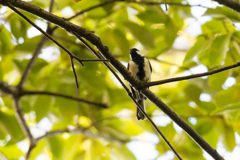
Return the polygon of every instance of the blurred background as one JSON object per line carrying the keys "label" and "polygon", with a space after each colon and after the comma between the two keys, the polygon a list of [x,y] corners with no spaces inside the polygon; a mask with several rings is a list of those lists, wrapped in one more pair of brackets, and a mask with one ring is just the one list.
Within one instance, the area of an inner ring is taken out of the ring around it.
{"label": "blurred background", "polygon": [[[46,41],[42,47],[37,59],[32,68],[25,86],[26,90],[46,91],[73,96],[95,102],[107,104],[110,108],[104,109],[86,104],[51,96],[25,96],[21,99],[21,103],[25,118],[35,139],[51,131],[71,130],[80,129],[80,133],[62,133],[39,140],[36,147],[32,151],[29,159],[44,160],[60,159],[77,160],[105,159],[170,160],[177,159],[173,153],[147,120],[143,121],[136,121],[136,107],[120,84],[106,67],[100,62],[85,62],[83,68],[76,60],[74,62],[79,82],[79,88],[77,90],[69,56],[51,41]],[[205,72],[233,64],[240,60],[240,23],[240,14],[211,0],[167,0],[167,12],[164,4],[151,4],[147,2],[164,2],[159,0],[139,1],[132,3],[128,1],[121,2],[117,1],[106,4],[107,0],[76,1],[64,0],[54,0],[52,13],[60,17],[69,18],[71,22],[95,33],[118,59],[126,66],[129,60],[129,49],[134,47],[139,49],[151,62],[153,70],[152,81]],[[170,83],[149,88],[164,102],[199,133],[202,137],[226,159],[237,160],[240,156],[240,117],[239,113],[240,105],[239,101],[240,97],[239,67],[210,76],[185,81]],[[0,80],[14,86],[18,84],[24,71],[36,48],[41,41],[43,35],[10,9],[4,6],[0,6]],[[29,140],[23,134],[15,117],[11,96],[0,95],[0,159],[14,159],[23,160],[29,146]],[[178,126],[151,102],[148,99],[145,103],[147,112],[175,149],[184,160],[211,160],[212,158],[206,153]],[[60,28],[56,28],[52,34],[55,39],[81,59],[97,59],[90,51],[72,35]],[[43,29],[47,30],[48,22],[27,12],[21,12]],[[29,0],[27,2],[48,11],[51,1]],[[99,4],[103,5],[87,11],[84,10]],[[81,11],[86,11],[73,18],[73,16]],[[54,24],[50,24],[50,28],[56,27]]]}

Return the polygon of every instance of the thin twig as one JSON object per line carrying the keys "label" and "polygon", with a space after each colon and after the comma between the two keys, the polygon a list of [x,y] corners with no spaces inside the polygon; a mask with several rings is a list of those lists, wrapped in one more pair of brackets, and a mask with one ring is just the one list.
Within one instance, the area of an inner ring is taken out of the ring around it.
{"label": "thin twig", "polygon": [[[8,4],[9,8],[10,8],[23,18],[29,23],[37,29],[45,36],[50,40],[53,42],[66,52],[70,57],[72,63],[72,58],[74,58],[78,60],[83,67],[84,65],[81,60],[81,59],[77,57],[73,54],[67,49],[59,43],[47,33],[44,31],[29,19],[19,11],[13,6],[9,3]],[[74,66],[73,69],[74,74],[77,87],[78,88],[77,76],[76,73],[74,69]],[[73,62],[72,65],[73,67]]]}
{"label": "thin twig", "polygon": [[121,0],[114,0],[112,1],[104,2],[100,4],[98,4],[89,8],[84,10],[77,13],[73,16],[69,18],[66,19],[69,20],[70,20],[86,12],[96,8],[101,7],[108,4],[116,2],[134,3],[138,4],[153,5],[158,5],[165,4],[166,10],[168,10],[167,8],[167,4],[169,5],[176,6],[191,7],[198,7],[209,8],[201,5],[191,5],[187,4],[175,3],[166,3],[166,0],[164,0],[164,2],[147,1],[137,1]]}
{"label": "thin twig", "polygon": [[[167,10],[167,5],[174,6],[191,7],[197,7],[208,8],[208,7],[200,5],[193,5],[177,3],[166,3],[166,0],[164,0],[164,3],[162,2],[145,1],[136,1],[120,0],[111,0],[113,1],[104,2],[88,8],[77,13],[71,17],[65,19],[69,21],[70,20],[91,10],[95,9],[99,7],[102,7],[109,4],[117,2],[135,3],[139,4],[152,5],[158,5],[165,4],[166,10],[167,12],[168,8]],[[58,26],[56,26],[52,29],[54,30],[58,28]]]}
{"label": "thin twig", "polygon": [[39,95],[47,95],[59,97],[72,100],[84,103],[95,106],[103,108],[107,108],[109,107],[105,104],[95,102],[79,98],[66,95],[57,93],[50,92],[44,91],[29,91],[25,90],[21,92],[20,96],[24,96]]}
{"label": "thin twig", "polygon": [[54,0],[50,0],[49,12],[52,13],[53,6],[54,2]]}
{"label": "thin twig", "polygon": [[134,102],[144,115],[145,116],[146,116],[148,120],[160,135],[171,149],[177,157],[179,160],[183,160],[182,159],[180,156],[172,146],[162,133],[156,125],[144,110],[137,102],[133,96],[132,93],[129,92],[128,94],[129,96]]}
{"label": "thin twig", "polygon": [[[82,62],[109,62],[111,60],[105,59],[81,59]],[[77,58],[76,60],[78,60]]]}
{"label": "thin twig", "polygon": [[158,58],[150,58],[146,57],[146,58],[154,60],[159,62],[162,63],[169,65],[176,66],[182,69],[186,70],[190,70],[190,69],[186,67],[182,67],[182,66],[175,63],[170,62],[157,59]]}
{"label": "thin twig", "polygon": [[238,63],[228,66],[217,69],[211,71],[198,74],[195,74],[187,76],[178,77],[166,79],[158,81],[155,81],[147,83],[147,86],[151,87],[152,86],[159,85],[167,83],[179,81],[191,79],[196,78],[202,77],[214,74],[227,70],[238,67],[240,66],[240,62],[236,62]]}
{"label": "thin twig", "polygon": [[[46,37],[42,37],[41,41],[40,42],[36,48],[34,52],[32,57],[28,63],[25,69],[20,81],[18,85],[18,87],[22,88],[25,83],[32,68],[32,67],[36,60],[38,56],[38,55],[40,52],[45,43],[46,43],[47,39]],[[50,14],[52,11],[54,0],[51,0],[49,10]],[[50,22],[48,22],[47,28],[47,32],[51,30],[50,27]],[[49,34],[51,34],[50,32]]]}
{"label": "thin twig", "polygon": [[[104,63],[107,67],[114,75],[122,85],[124,89],[125,89],[129,96],[134,102],[141,111],[147,118],[152,125],[157,131],[164,140],[172,150],[179,159],[180,160],[181,160],[181,158],[175,150],[164,136],[153,121],[151,119],[144,111],[137,102],[132,95],[132,94],[129,90],[124,83],[117,74],[110,66],[110,65],[104,62]],[[98,55],[96,51],[87,43],[76,33],[74,33],[75,37],[76,35],[78,39],[83,42],[86,47],[90,50],[99,58],[101,58],[100,55]]]}
{"label": "thin twig", "polygon": [[82,134],[88,137],[95,138],[103,138],[107,140],[113,141],[117,141],[122,143],[126,143],[130,141],[129,139],[124,140],[109,136],[110,135],[100,134],[95,134],[87,130],[84,130],[80,128],[79,128],[72,130],[66,129],[53,131],[49,132],[42,136],[37,138],[36,140],[38,141],[42,139],[43,138],[45,138],[53,136],[58,134],[67,133],[78,134]]}
{"label": "thin twig", "polygon": [[[94,54],[97,58],[102,59],[102,58],[90,45],[86,42],[85,41],[77,32],[73,32],[73,34],[87,47],[93,54],[94,52]],[[104,64],[113,74],[121,84],[124,88],[125,90],[129,90],[128,89],[121,79],[118,75],[112,68],[108,63],[104,62],[103,62]]]}
{"label": "thin twig", "polygon": [[74,65],[73,60],[73,59],[74,58],[70,57],[71,64],[74,75],[76,84],[76,87],[79,88],[78,80],[77,76]]}
{"label": "thin twig", "polygon": [[[171,109],[163,102],[153,93],[147,88],[141,90],[141,94],[142,93],[160,109],[167,115],[184,130],[186,131],[193,140],[213,157],[217,160],[224,160],[224,158],[220,155],[219,155],[217,151],[210,146],[195,130],[175,113],[171,113]],[[169,114],[170,113],[172,114]]]}
{"label": "thin twig", "polygon": [[38,56],[38,55],[40,52],[42,48],[47,40],[46,37],[42,37],[41,41],[40,42],[36,48],[34,52],[32,57],[28,63],[24,71],[20,81],[18,85],[18,87],[22,88],[23,86],[27,80],[29,74]]}
{"label": "thin twig", "polygon": [[66,19],[66,20],[70,20],[84,13],[99,7],[105,6],[105,5],[119,1],[124,1],[122,0],[114,0],[112,1],[104,2],[91,7],[81,11],[77,13],[71,17]]}
{"label": "thin twig", "polygon": [[57,39],[58,39],[73,45],[83,48],[85,46],[83,45],[75,42],[75,41],[67,39],[67,38],[55,35],[52,36]]}
{"label": "thin twig", "polygon": [[166,11],[168,11],[167,4],[166,5],[166,0],[164,0]]}
{"label": "thin twig", "polygon": [[24,134],[30,139],[30,143],[35,144],[35,141],[26,122],[24,118],[23,111],[20,105],[20,98],[18,97],[13,97],[14,104],[14,108],[16,116],[17,119]]}

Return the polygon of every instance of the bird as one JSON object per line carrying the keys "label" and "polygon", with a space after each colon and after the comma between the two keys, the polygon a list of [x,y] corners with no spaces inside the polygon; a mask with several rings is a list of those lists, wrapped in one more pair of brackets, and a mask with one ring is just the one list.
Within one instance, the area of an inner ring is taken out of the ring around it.
{"label": "bird", "polygon": [[[152,69],[151,65],[149,61],[138,49],[134,48],[133,48],[131,49],[130,50],[130,59],[131,59],[128,64],[127,68],[131,73],[134,77],[142,81],[146,82],[150,82],[151,80]],[[146,100],[145,96],[138,92],[129,84],[130,88],[134,98],[135,98],[142,109],[146,112],[144,102],[144,100]],[[136,115],[138,120],[143,120],[147,118],[145,116],[141,111],[137,106],[137,110]]]}

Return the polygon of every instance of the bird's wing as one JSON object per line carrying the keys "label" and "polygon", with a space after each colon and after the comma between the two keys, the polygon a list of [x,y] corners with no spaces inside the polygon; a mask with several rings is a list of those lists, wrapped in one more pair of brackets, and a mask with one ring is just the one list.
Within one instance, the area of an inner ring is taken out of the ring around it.
{"label": "bird's wing", "polygon": [[148,60],[151,73],[152,71],[152,67],[150,61]]}

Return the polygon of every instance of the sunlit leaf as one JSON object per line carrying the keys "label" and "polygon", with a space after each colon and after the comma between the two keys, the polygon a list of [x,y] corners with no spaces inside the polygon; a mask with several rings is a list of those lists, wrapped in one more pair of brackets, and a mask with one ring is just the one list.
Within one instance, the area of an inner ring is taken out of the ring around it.
{"label": "sunlit leaf", "polygon": [[197,55],[202,52],[204,45],[205,41],[206,41],[204,37],[198,37],[197,41],[196,42],[192,48],[188,51],[187,55],[186,55],[183,63],[187,63],[191,61],[193,57]]}
{"label": "sunlit leaf", "polygon": [[0,25],[0,55],[3,54],[7,54],[13,49],[12,38],[11,34],[4,26]]}
{"label": "sunlit leaf", "polygon": [[216,102],[218,106],[219,107],[221,108],[226,106],[229,105],[234,104],[239,102],[240,94],[240,84],[237,84],[232,87],[228,88],[227,90],[223,90],[219,92],[216,96]]}
{"label": "sunlit leaf", "polygon": [[11,140],[7,143],[12,144],[13,144],[20,141],[24,139],[25,137],[16,118],[14,114],[8,113],[0,112],[0,127],[2,131],[6,134],[9,134],[11,136]]}
{"label": "sunlit leaf", "polygon": [[223,71],[225,72],[220,72],[220,73],[209,76],[208,81],[209,87],[214,90],[218,89],[222,89],[222,86],[228,77],[229,75],[229,71]]}
{"label": "sunlit leaf", "polygon": [[204,15],[209,15],[217,17],[221,17],[225,19],[228,19],[239,22],[240,20],[240,15],[235,11],[227,7],[218,7],[214,9],[210,9],[210,8],[206,11]]}
{"label": "sunlit leaf", "polygon": [[129,30],[132,34],[141,44],[147,48],[153,48],[155,46],[154,42],[154,38],[152,34],[145,28],[144,27],[139,25],[135,23],[129,22],[128,22],[124,24]]}
{"label": "sunlit leaf", "polygon": [[221,64],[223,60],[225,60],[229,44],[230,39],[230,35],[223,35],[219,36],[213,41],[209,55],[209,66],[212,67],[210,68],[215,67]]}

